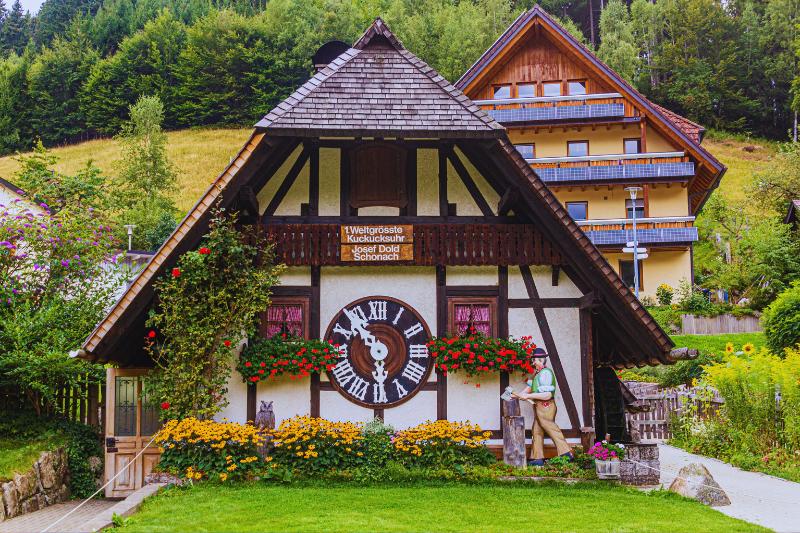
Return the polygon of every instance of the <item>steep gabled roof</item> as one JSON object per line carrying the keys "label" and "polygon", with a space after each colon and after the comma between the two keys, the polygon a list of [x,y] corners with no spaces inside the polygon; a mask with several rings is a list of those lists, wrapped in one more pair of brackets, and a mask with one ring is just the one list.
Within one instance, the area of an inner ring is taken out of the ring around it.
{"label": "steep gabled roof", "polygon": [[432,68],[406,49],[379,17],[355,44],[315,75],[256,124],[257,128],[271,135],[304,136],[366,136],[411,137],[430,136],[440,138],[497,137],[504,131],[502,126],[474,104]]}
{"label": "steep gabled roof", "polygon": [[[499,127],[497,136],[488,142],[475,138],[471,130],[462,131],[461,137],[451,137],[452,130],[439,136],[459,139],[459,148],[474,151],[481,162],[493,165],[489,172],[499,178],[510,181],[510,186],[519,191],[527,212],[548,231],[553,239],[579,271],[582,281],[597,291],[597,295],[608,307],[608,313],[628,345],[628,357],[615,363],[630,365],[669,361],[668,356],[672,343],[550,191],[511,144],[503,128]],[[258,191],[303,139],[311,135],[305,129],[302,134],[289,135],[284,132],[271,137],[269,125],[256,130],[239,154],[217,178],[85,342],[80,356],[92,360],[115,360],[128,362],[138,355],[136,341],[141,342],[147,306],[153,301],[153,281],[176,263],[180,254],[197,246],[207,225],[212,205],[224,197],[225,205],[231,205],[245,186]],[[379,19],[355,45],[364,47],[350,50],[369,50],[376,41],[388,42],[396,52],[398,43]],[[297,110],[304,100],[290,97],[267,116],[293,116],[300,121],[304,115]],[[476,109],[470,100],[456,90],[444,90],[449,100],[444,102],[445,108]],[[356,136],[363,126],[356,123],[351,131],[339,125],[335,131],[342,136]],[[396,90],[413,90],[414,79],[402,78]],[[349,94],[360,92],[361,86],[351,85],[340,88],[345,101]],[[377,123],[373,131],[381,130],[386,123],[395,122],[394,114],[390,113]],[[381,62],[365,63],[364,73],[385,68]],[[336,60],[348,63],[349,50]],[[453,87],[442,79],[435,82],[439,87]],[[129,328],[128,343],[120,340]],[[441,77],[434,73],[427,77],[433,80]]]}
{"label": "steep gabled roof", "polygon": [[559,42],[566,44],[578,59],[598,73],[620,93],[631,100],[653,119],[654,123],[663,126],[664,133],[672,137],[702,164],[708,168],[708,177],[701,183],[695,184],[690,193],[692,212],[697,213],[713,191],[717,187],[726,167],[700,145],[704,129],[695,123],[650,101],[602,61],[590,50],[574,37],[542,8],[537,4],[530,10],[521,14],[507,29],[462,76],[454,85],[463,91],[467,91],[489,75],[487,68],[497,60],[512,52],[513,47],[538,23],[551,32],[559,37]]}

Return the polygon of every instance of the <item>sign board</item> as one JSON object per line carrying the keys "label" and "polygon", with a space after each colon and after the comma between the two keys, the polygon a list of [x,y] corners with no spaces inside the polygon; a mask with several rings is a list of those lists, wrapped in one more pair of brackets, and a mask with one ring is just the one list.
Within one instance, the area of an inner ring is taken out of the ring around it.
{"label": "sign board", "polygon": [[[636,253],[640,255],[643,254],[647,254],[647,249],[645,248],[636,248]],[[623,253],[634,253],[634,248],[632,247],[625,247],[622,249]]]}
{"label": "sign board", "polygon": [[377,262],[410,261],[414,260],[413,237],[413,225],[342,225],[340,231],[341,242],[340,259],[345,262]]}

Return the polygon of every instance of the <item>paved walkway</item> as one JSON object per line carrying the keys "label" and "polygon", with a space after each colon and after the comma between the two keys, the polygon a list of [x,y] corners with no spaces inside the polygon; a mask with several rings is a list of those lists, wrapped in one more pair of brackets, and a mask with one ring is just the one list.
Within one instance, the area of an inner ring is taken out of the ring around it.
{"label": "paved walkway", "polygon": [[[74,500],[67,502],[53,505],[35,512],[13,518],[0,523],[0,533],[32,533],[42,531],[70,511],[79,505],[82,500]],[[101,512],[111,508],[118,502],[110,500],[90,500],[78,510],[49,530],[48,533],[82,533],[87,531],[84,525]]]}
{"label": "paved walkway", "polygon": [[800,531],[800,483],[796,483],[764,474],[744,471],[718,460],[692,454],[678,448],[664,444],[659,444],[661,471],[661,483],[668,488],[681,468],[691,462],[702,463],[710,471],[714,478],[727,493],[732,503],[728,506],[714,507],[718,511],[730,516],[761,525],[779,532],[788,532],[795,533]]}

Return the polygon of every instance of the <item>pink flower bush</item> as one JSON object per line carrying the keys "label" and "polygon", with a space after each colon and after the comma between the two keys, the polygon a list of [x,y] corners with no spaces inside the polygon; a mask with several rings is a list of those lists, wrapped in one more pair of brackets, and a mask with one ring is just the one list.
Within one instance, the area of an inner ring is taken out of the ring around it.
{"label": "pink flower bush", "polygon": [[612,444],[605,440],[601,442],[596,442],[587,452],[587,454],[597,460],[603,461],[616,460],[621,460],[624,456],[624,444]]}

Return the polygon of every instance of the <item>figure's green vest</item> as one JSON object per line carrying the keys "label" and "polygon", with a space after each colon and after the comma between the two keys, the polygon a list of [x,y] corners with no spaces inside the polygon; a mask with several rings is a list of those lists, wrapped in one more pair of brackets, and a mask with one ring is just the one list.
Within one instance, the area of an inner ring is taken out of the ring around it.
{"label": "figure's green vest", "polygon": [[555,399],[556,383],[553,372],[550,368],[543,368],[540,372],[536,374],[532,380],[528,380],[527,383],[533,393],[546,392],[550,392]]}

